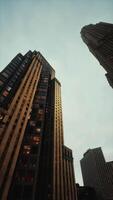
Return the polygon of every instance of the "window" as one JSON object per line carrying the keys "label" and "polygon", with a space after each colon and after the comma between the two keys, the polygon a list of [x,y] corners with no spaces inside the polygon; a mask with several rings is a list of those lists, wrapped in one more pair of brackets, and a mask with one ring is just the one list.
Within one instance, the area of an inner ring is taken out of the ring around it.
{"label": "window", "polygon": [[46,83],[49,81],[47,80],[42,81],[45,83]]}
{"label": "window", "polygon": [[7,78],[10,76],[5,72],[1,72],[3,73],[1,74]]}
{"label": "window", "polygon": [[24,188],[23,195],[23,199],[27,199],[28,200],[32,199],[32,186],[30,185],[25,185]]}
{"label": "window", "polygon": [[38,112],[38,114],[43,114],[44,113],[43,109],[39,109]]}
{"label": "window", "polygon": [[33,106],[35,109],[39,107],[39,104],[38,103],[36,104],[37,103],[33,104]]}
{"label": "window", "polygon": [[36,126],[39,128],[41,128],[42,122],[41,121],[37,121]]}
{"label": "window", "polygon": [[22,189],[22,185],[17,184],[19,185],[15,184],[13,190],[14,191],[13,196],[14,194],[13,198],[15,199],[19,199],[20,198],[21,200],[22,191],[23,187]]}
{"label": "window", "polygon": [[46,99],[46,96],[38,96],[38,99],[40,100],[44,99],[42,100]]}
{"label": "window", "polygon": [[20,166],[24,166],[24,167],[28,166],[28,164],[29,160],[27,156],[21,156],[21,159],[19,161]]}
{"label": "window", "polygon": [[7,67],[6,72],[9,76],[12,72],[11,73],[10,69],[9,70]]}
{"label": "window", "polygon": [[30,159],[30,166],[35,167],[37,162],[37,157],[32,156]]}
{"label": "window", "polygon": [[0,113],[0,122],[3,118],[3,114]]}
{"label": "window", "polygon": [[37,154],[38,148],[38,146],[32,146],[31,150],[31,154]]}
{"label": "window", "polygon": [[0,81],[0,86],[4,85],[3,84],[3,81],[1,79]]}
{"label": "window", "polygon": [[35,126],[35,122],[34,121],[30,121],[30,124],[31,126]]}
{"label": "window", "polygon": [[22,58],[18,56],[18,60],[22,61]]}
{"label": "window", "polygon": [[32,143],[35,144],[39,144],[40,142],[40,137],[38,136],[33,136],[32,139]]}
{"label": "window", "polygon": [[11,81],[9,81],[9,86],[13,86],[13,82]]}
{"label": "window", "polygon": [[7,86],[6,89],[7,91],[11,91],[9,90],[13,89],[9,86]]}
{"label": "window", "polygon": [[41,128],[36,128],[36,132],[37,130],[38,134],[41,130]]}
{"label": "window", "polygon": [[24,145],[23,149],[23,153],[26,154],[30,154],[31,149],[30,145]]}
{"label": "window", "polygon": [[47,89],[45,89],[39,88],[38,91],[41,92],[47,92]]}
{"label": "window", "polygon": [[3,96],[6,96],[4,97],[8,96],[9,93],[6,89],[3,93]]}

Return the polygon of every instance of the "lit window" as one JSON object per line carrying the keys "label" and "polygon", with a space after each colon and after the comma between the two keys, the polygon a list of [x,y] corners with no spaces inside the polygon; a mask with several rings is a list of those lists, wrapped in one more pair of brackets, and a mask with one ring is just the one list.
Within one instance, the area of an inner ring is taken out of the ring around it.
{"label": "lit window", "polygon": [[26,150],[30,150],[30,146],[28,145],[24,145],[24,149]]}
{"label": "lit window", "polygon": [[40,137],[38,136],[34,136],[33,139],[33,143],[35,144],[39,144],[40,142]]}
{"label": "lit window", "polygon": [[4,119],[3,118],[3,115],[1,113],[0,115],[0,120]]}
{"label": "lit window", "polygon": [[45,83],[46,83],[49,81],[47,80],[42,81]]}
{"label": "lit window", "polygon": [[3,93],[3,96],[8,96],[9,92],[8,94],[8,91],[5,90]]}
{"label": "lit window", "polygon": [[6,90],[7,88],[7,91],[10,91],[12,88],[9,86],[7,86]]}
{"label": "lit window", "polygon": [[30,121],[30,124],[31,126],[35,126],[35,122],[34,121]]}
{"label": "lit window", "polygon": [[39,132],[42,130],[40,128],[36,128],[36,131]]}
{"label": "lit window", "polygon": [[23,149],[23,153],[26,154],[30,154],[31,147],[29,146],[31,145],[24,145]]}
{"label": "lit window", "polygon": [[39,114],[43,114],[43,110],[41,109],[39,109],[38,112]]}

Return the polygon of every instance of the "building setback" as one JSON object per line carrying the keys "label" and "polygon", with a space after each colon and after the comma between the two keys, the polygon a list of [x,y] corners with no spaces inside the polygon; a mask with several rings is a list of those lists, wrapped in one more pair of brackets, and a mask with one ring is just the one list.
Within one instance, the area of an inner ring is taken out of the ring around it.
{"label": "building setback", "polygon": [[98,199],[99,200],[113,200],[113,185],[111,179],[110,173],[111,173],[106,164],[104,156],[102,151],[100,147],[99,148],[91,149],[90,149],[85,153],[83,158],[82,158],[80,162],[81,166],[82,174],[83,178],[84,186],[88,186],[94,188],[96,192]]}
{"label": "building setback", "polygon": [[106,77],[111,87],[113,88],[113,24],[102,22],[96,24],[95,25],[91,24],[83,27],[81,31],[81,35],[84,42],[85,42],[89,49],[92,54],[97,58],[99,62],[103,67],[106,71]]}
{"label": "building setback", "polygon": [[72,151],[68,148],[64,146],[62,113],[61,94],[61,84],[55,77],[55,71],[41,54],[35,51],[34,52],[28,51],[25,55],[19,54],[12,60],[0,74],[0,199],[3,200],[7,199],[10,200],[36,200],[34,199],[43,200],[76,200],[76,192],[74,175]]}

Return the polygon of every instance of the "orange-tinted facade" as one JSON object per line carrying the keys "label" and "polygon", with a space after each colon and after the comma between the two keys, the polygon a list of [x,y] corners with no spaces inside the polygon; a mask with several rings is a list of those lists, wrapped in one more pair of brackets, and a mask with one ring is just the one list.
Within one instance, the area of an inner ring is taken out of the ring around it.
{"label": "orange-tinted facade", "polygon": [[34,199],[43,200],[76,200],[76,195],[73,165],[72,152],[68,148],[64,147],[63,136],[62,108],[61,101],[61,85],[55,77],[55,71],[40,53],[35,51],[33,52],[29,51],[23,56],[22,54],[18,54],[0,74],[0,199],[19,200],[36,200]]}

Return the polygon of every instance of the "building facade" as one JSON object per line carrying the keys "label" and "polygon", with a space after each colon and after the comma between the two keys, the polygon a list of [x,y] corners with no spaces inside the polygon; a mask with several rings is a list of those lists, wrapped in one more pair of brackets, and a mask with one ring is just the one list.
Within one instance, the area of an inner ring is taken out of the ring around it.
{"label": "building facade", "polygon": [[76,200],[76,192],[74,175],[72,151],[64,146],[62,113],[61,94],[61,84],[55,77],[55,71],[47,61],[40,53],[35,51],[33,52],[29,51],[25,55],[19,54],[12,60],[0,74],[0,199],[5,200],[5,199],[12,200],[12,199],[19,200],[36,200],[34,199],[43,200]]}
{"label": "building facade", "polygon": [[78,200],[97,200],[96,193],[94,189],[95,188],[93,188],[86,186],[81,186],[78,184],[76,184],[77,192],[77,196]]}
{"label": "building facade", "polygon": [[113,88],[113,24],[105,23],[106,22],[101,22],[94,25],[92,24],[86,26],[82,28],[81,33],[82,38],[84,42],[85,42],[89,49],[92,54],[97,58],[99,62],[103,67],[106,71],[106,77],[111,87]]}
{"label": "building facade", "polygon": [[83,178],[84,186],[88,186],[94,188],[96,192],[98,199],[99,200],[113,200],[113,187],[110,176],[110,170],[108,173],[108,168],[106,165],[105,159],[102,151],[100,147],[99,148],[91,149],[90,149],[85,153],[83,158],[82,158],[80,162],[81,166],[82,174]]}

